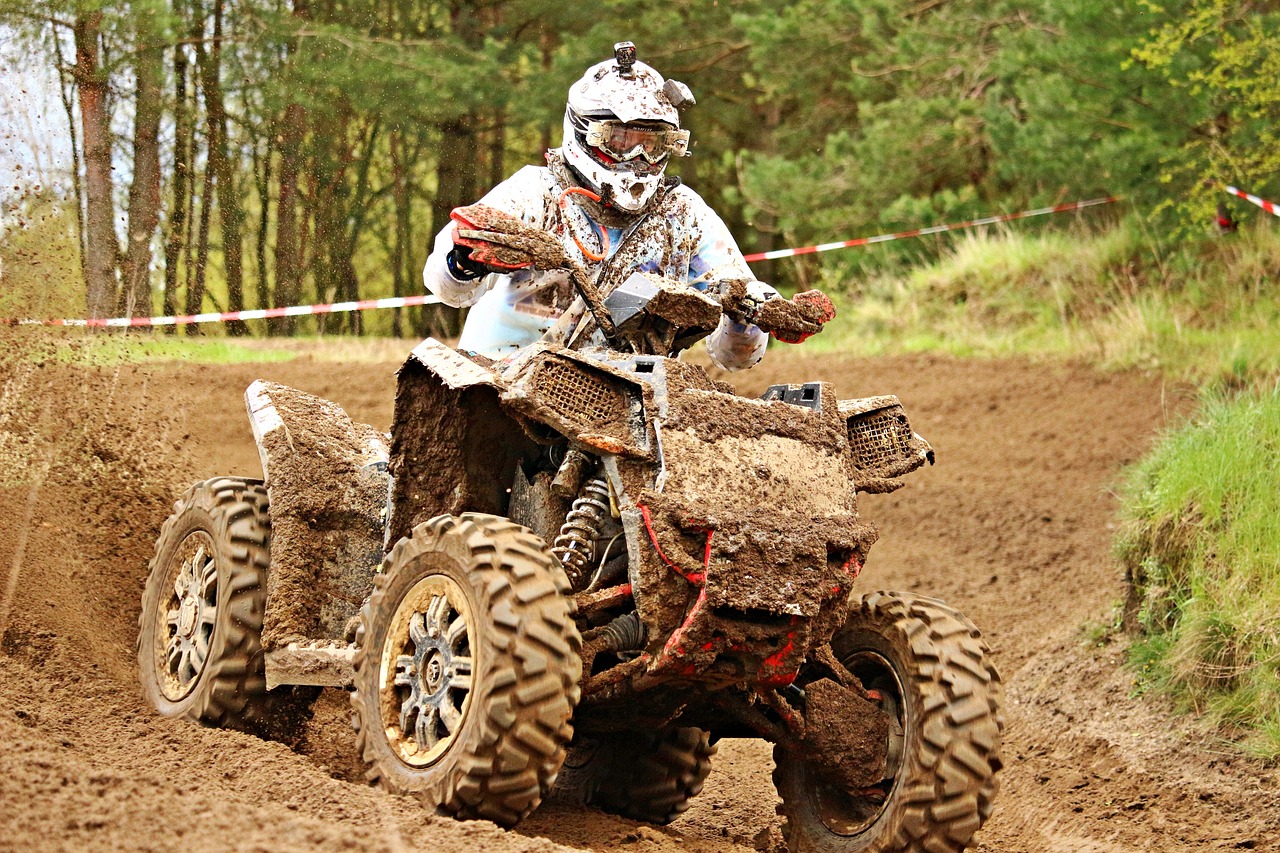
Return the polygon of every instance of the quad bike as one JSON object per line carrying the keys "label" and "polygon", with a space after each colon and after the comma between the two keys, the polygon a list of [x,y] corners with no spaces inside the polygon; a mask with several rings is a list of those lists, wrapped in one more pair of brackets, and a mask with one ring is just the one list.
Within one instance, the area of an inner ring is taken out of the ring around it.
{"label": "quad bike", "polygon": [[602,294],[553,238],[478,205],[457,212],[459,240],[470,240],[481,260],[568,270],[579,297],[543,340],[496,364],[429,339],[400,368],[391,440],[326,401],[261,380],[248,388],[247,403],[265,474],[264,482],[219,477],[188,489],[163,527],[144,596],[138,649],[143,688],[160,713],[255,730],[297,712],[319,686],[348,688],[367,778],[449,815],[513,825],[531,813],[554,786],[610,812],[657,824],[674,820],[701,789],[721,737],[761,737],[773,743],[785,838],[793,851],[962,850],[992,810],[1003,728],[999,679],[975,625],[936,599],[854,589],[876,531],[856,513],[856,492],[888,492],[933,456],[893,395],[838,402],[825,382],[773,387],[751,400],[673,355],[711,332],[725,313],[792,340],[813,331],[831,307],[817,291],[754,305],[735,281],[706,292],[639,273]]}

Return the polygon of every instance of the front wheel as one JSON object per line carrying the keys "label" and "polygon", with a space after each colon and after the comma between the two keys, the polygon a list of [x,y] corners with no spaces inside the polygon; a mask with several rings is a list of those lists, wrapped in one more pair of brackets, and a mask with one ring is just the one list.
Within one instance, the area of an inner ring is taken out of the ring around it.
{"label": "front wheel", "polygon": [[485,818],[510,827],[536,809],[561,767],[572,731],[571,718],[579,696],[581,638],[571,617],[567,578],[540,538],[505,518],[469,513],[458,517],[440,516],[415,528],[387,557],[362,612],[354,659],[355,689],[351,697],[361,753],[369,780],[398,793],[414,794],[442,813],[462,819]]}
{"label": "front wheel", "polygon": [[137,649],[140,675],[145,696],[162,715],[186,717],[208,725],[258,729],[269,715],[261,636],[267,590],[270,526],[267,490],[260,482],[225,477],[194,484],[180,499],[161,530],[142,601]]}
{"label": "front wheel", "polygon": [[854,792],[841,790],[784,747],[775,748],[775,783],[783,801],[778,811],[785,817],[784,833],[790,850],[818,853],[963,852],[974,833],[990,815],[997,784],[1003,726],[1000,681],[978,629],[962,614],[933,599],[898,593],[872,593],[855,601],[849,620],[830,642],[837,657],[858,679],[889,716],[888,769],[882,783]]}

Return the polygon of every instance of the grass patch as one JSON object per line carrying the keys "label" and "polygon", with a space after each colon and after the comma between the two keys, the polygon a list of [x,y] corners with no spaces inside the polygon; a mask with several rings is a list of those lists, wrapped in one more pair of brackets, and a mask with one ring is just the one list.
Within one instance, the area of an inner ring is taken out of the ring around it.
{"label": "grass patch", "polygon": [[1228,237],[1162,245],[1134,219],[1100,233],[1051,231],[1026,236],[1006,230],[967,234],[938,262],[898,274],[876,275],[853,288],[841,285],[839,271],[829,271],[826,286],[841,292],[838,318],[809,347],[864,355],[940,350],[960,357],[1023,356],[1080,358],[1107,368],[1157,369],[1178,379],[1238,386],[1280,375],[1280,300],[1272,283],[1280,266],[1280,232],[1265,221]]}
{"label": "grass patch", "polygon": [[1246,749],[1268,758],[1280,758],[1280,465],[1280,385],[1235,395],[1209,394],[1197,419],[1165,437],[1150,454],[1130,471],[1122,493],[1125,523],[1115,548],[1131,579],[1128,619],[1144,632],[1131,655],[1144,686],[1167,692],[1187,707],[1203,712],[1222,727],[1237,733]]}
{"label": "grass patch", "polygon": [[276,362],[292,360],[296,355],[284,349],[225,339],[188,339],[115,334],[94,334],[89,336],[62,339],[56,344],[55,357],[59,362],[88,365],[112,365],[124,363],[153,363],[182,362],[204,364],[232,364],[254,362]]}
{"label": "grass patch", "polygon": [[322,362],[401,363],[418,341],[411,339],[337,336],[331,337],[268,338],[186,337],[143,333],[89,332],[79,329],[23,329],[3,332],[11,343],[17,343],[32,361],[52,360],[58,363],[88,366],[108,366],[143,363],[182,363],[221,365],[282,362],[296,360]]}

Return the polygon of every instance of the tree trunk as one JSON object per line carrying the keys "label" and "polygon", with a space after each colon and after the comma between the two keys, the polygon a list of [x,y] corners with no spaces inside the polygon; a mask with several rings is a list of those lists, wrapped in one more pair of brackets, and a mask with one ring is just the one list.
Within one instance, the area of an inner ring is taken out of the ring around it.
{"label": "tree trunk", "polygon": [[93,12],[76,18],[74,28],[76,55],[75,77],[78,85],[85,167],[86,212],[85,219],[86,251],[85,265],[86,281],[86,309],[90,318],[105,318],[115,305],[118,244],[114,233],[111,164],[111,137],[107,102],[108,82],[100,61],[99,38],[102,12]]}
{"label": "tree trunk", "polygon": [[[454,208],[475,202],[477,196],[478,174],[476,134],[469,118],[464,118],[441,127],[441,140],[437,152],[436,193],[432,203],[432,235],[448,226],[450,213]],[[423,312],[424,328],[419,331],[423,337],[430,335],[448,337],[458,335],[461,327],[461,314],[455,309],[438,306],[433,310]]]}
{"label": "tree trunk", "polygon": [[254,160],[253,170],[259,203],[259,218],[256,236],[255,255],[257,270],[257,280],[256,285],[258,306],[263,309],[271,305],[269,282],[267,271],[267,243],[270,221],[270,192],[272,176],[272,162],[274,150],[275,123],[271,122],[268,126],[265,140],[261,140],[264,150],[262,154],[258,154],[260,140],[254,138],[253,143]]}
{"label": "tree trunk", "polygon": [[[186,240],[188,214],[191,203],[191,154],[192,132],[187,85],[187,61],[185,45],[175,45],[174,52],[175,103],[174,109],[175,132],[172,206],[168,226],[169,233],[165,242],[165,290],[163,300],[163,312],[168,316],[177,313],[178,280],[179,262]],[[171,333],[175,327],[168,327]]]}
{"label": "tree trunk", "polygon": [[83,282],[87,284],[88,279],[86,265],[84,195],[81,178],[81,163],[80,148],[75,118],[74,100],[76,96],[76,89],[74,73],[69,86],[65,76],[67,69],[62,50],[61,34],[56,25],[51,23],[51,36],[59,73],[59,93],[66,115],[71,146],[73,188],[76,216],[75,216],[78,257],[78,264]]}
{"label": "tree trunk", "polygon": [[[208,169],[214,177],[219,214],[219,226],[222,238],[224,269],[228,293],[227,311],[239,311],[244,309],[242,224],[243,216],[228,152],[227,133],[227,118],[220,80],[221,46],[223,27],[223,0],[213,0],[213,38],[210,50],[206,53],[201,43],[197,41],[197,53],[206,108],[206,121],[208,136]],[[235,337],[247,334],[247,328],[243,322],[237,320],[226,323],[227,332]]]}
{"label": "tree trunk", "polygon": [[[391,132],[389,139],[389,149],[392,171],[394,212],[394,234],[392,242],[393,296],[400,297],[410,294],[413,277],[409,268],[409,249],[411,237],[411,202],[409,180],[409,165],[405,158],[403,132],[397,129]],[[402,337],[404,333],[403,321],[404,309],[398,308],[393,310],[392,333],[394,337]]]}
{"label": "tree trunk", "polygon": [[160,205],[160,175],[158,133],[162,110],[161,93],[163,50],[160,46],[139,43],[135,67],[136,87],[133,168],[133,182],[129,192],[127,246],[122,265],[122,301],[125,316],[149,316],[152,308],[150,277],[152,239],[159,221]]}
{"label": "tree trunk", "polygon": [[[298,222],[298,200],[302,158],[302,145],[307,119],[304,109],[300,104],[293,102],[287,104],[278,123],[278,135],[274,136],[280,152],[275,258],[275,285],[273,295],[273,308],[297,305],[301,295],[303,260],[302,239]],[[268,335],[291,335],[296,322],[291,316],[268,320]],[[294,0],[292,14],[295,19],[306,20],[311,16],[307,0]],[[290,43],[286,49],[290,60],[298,49],[297,43]]]}
{"label": "tree trunk", "polygon": [[[208,256],[208,245],[210,214],[214,191],[213,183],[214,179],[213,171],[206,162],[200,196],[200,209],[195,243],[194,276],[189,283],[186,295],[186,314],[201,314],[204,299]],[[195,336],[202,333],[197,324],[186,325],[187,336]]]}
{"label": "tree trunk", "polygon": [[[306,120],[301,104],[291,103],[286,106],[280,126],[279,146],[280,156],[275,265],[276,279],[273,304],[275,308],[296,305],[301,296],[302,258],[298,220],[298,184],[301,170],[302,142]],[[268,333],[288,335],[293,333],[294,320],[291,316],[271,319]]]}
{"label": "tree trunk", "polygon": [[499,105],[494,111],[493,126],[490,131],[489,148],[489,187],[496,186],[506,178],[504,157],[506,141],[506,118],[505,109]]}

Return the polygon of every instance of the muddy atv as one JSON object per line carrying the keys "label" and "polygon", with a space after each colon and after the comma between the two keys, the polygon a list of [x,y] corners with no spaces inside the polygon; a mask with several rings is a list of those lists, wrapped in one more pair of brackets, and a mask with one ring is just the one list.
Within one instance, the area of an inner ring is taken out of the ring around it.
{"label": "muddy atv", "polygon": [[859,576],[877,532],[856,511],[856,492],[888,492],[933,456],[894,396],[837,401],[826,382],[771,387],[760,399],[745,398],[674,355],[714,330],[724,312],[784,335],[802,336],[825,306],[820,294],[748,306],[733,282],[706,293],[641,273],[604,293],[549,242],[481,209],[462,234],[570,271],[580,297],[546,338],[500,363],[466,355],[430,338],[401,367],[391,437],[351,420],[334,404],[283,386],[256,381],[245,395],[264,470],[263,482],[221,478],[192,486],[162,530],[145,593],[138,650],[144,690],[161,713],[254,730],[294,713],[316,687],[348,688],[368,778],[448,815],[513,825],[531,813],[554,786],[603,810],[656,824],[672,821],[701,790],[721,737],[754,737],[772,742],[787,846],[810,851],[960,851],[991,813],[1002,734],[999,679],[975,625],[940,601],[906,593],[858,591]]}

